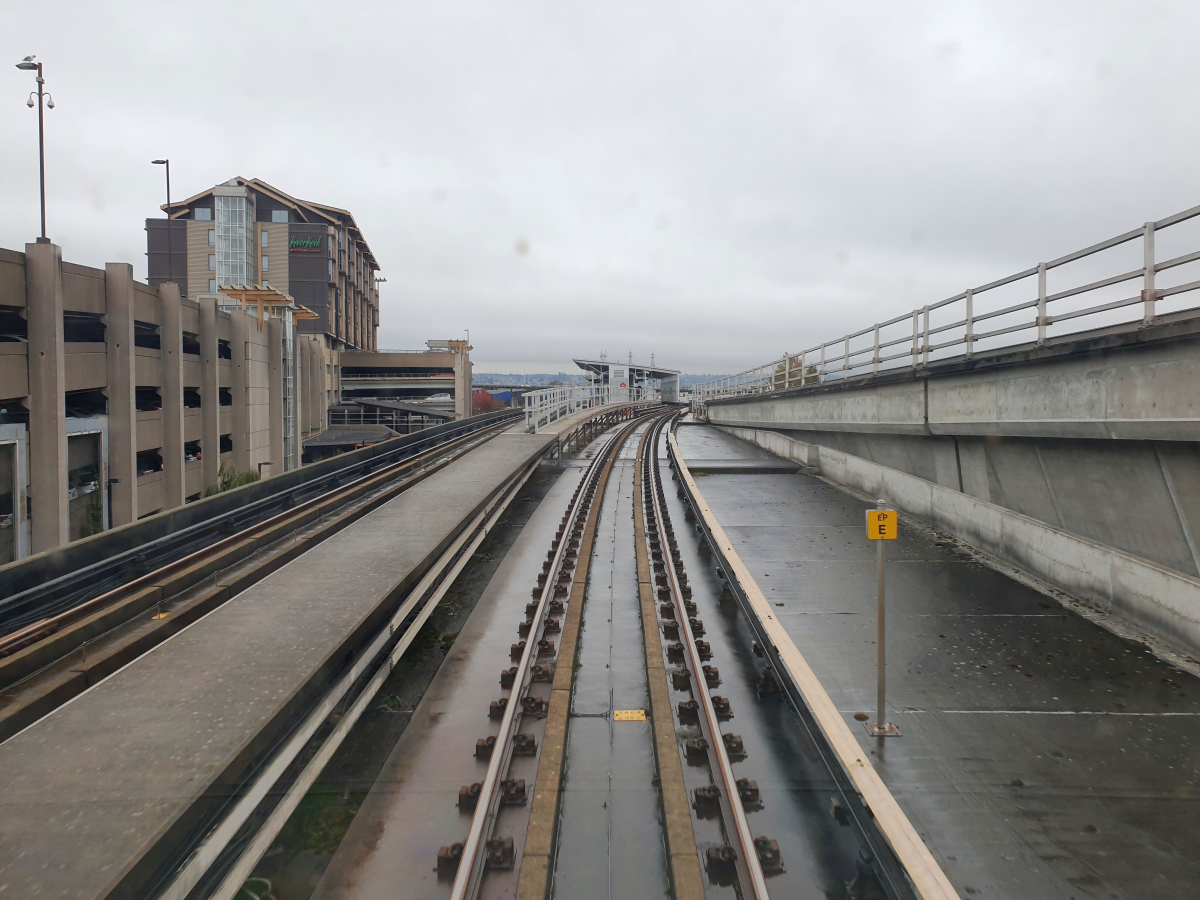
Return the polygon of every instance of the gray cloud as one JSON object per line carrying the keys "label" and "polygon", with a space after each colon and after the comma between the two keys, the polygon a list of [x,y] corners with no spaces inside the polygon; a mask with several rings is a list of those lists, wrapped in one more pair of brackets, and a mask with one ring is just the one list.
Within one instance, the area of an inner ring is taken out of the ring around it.
{"label": "gray cloud", "polygon": [[127,2],[4,4],[0,52],[0,246],[18,248],[37,234],[35,114],[23,104],[32,79],[9,64],[32,52],[44,60],[57,108],[47,114],[49,231],[70,260],[92,265],[130,259],[145,277],[143,220],[162,202],[161,172],[147,161],[169,154],[177,196],[193,193],[235,174],[260,177],[296,195],[352,210],[384,269],[381,345],[409,347],[470,328],[479,366],[488,371],[568,367],[571,355],[628,352],[693,371],[732,371],[891,316],[1197,203],[1194,49],[1200,10],[1194,3],[656,3],[213,3],[186,6]]}

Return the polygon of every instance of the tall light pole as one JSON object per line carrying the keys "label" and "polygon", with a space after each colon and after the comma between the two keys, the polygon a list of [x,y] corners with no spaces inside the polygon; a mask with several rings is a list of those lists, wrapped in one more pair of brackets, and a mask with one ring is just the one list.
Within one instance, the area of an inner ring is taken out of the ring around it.
{"label": "tall light pole", "polygon": [[[46,232],[45,174],[44,169],[44,126],[43,97],[48,98],[47,107],[52,109],[55,105],[52,96],[44,93],[44,83],[42,63],[33,61],[36,57],[31,54],[15,65],[19,70],[36,71],[38,120],[39,132],[39,164],[40,186],[41,233],[38,243],[49,243]],[[35,104],[34,95],[32,91],[26,105],[32,108]]]}
{"label": "tall light pole", "polygon": [[170,190],[169,167],[169,159],[158,159],[150,162],[155,165],[164,165],[166,174],[167,220],[168,247],[167,276],[166,280],[169,282],[174,282],[173,273],[173,251],[171,209]]}

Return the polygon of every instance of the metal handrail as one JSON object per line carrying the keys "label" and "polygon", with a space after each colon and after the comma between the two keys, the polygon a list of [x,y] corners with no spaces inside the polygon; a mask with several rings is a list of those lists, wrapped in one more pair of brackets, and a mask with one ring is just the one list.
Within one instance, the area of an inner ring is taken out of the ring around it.
{"label": "metal handrail", "polygon": [[526,419],[526,431],[532,434],[551,424],[579,411],[608,405],[612,403],[637,402],[660,399],[660,391],[653,389],[634,387],[613,390],[607,385],[559,387],[523,393]]}
{"label": "metal handrail", "polygon": [[[844,379],[858,374],[928,367],[931,354],[939,354],[937,362],[956,357],[943,351],[962,347],[962,358],[971,359],[979,342],[1036,329],[1036,347],[1046,344],[1048,329],[1056,324],[1115,312],[1133,306],[1140,306],[1139,315],[1104,324],[1151,325],[1156,319],[1156,301],[1200,289],[1200,279],[1164,288],[1155,286],[1156,273],[1200,261],[1200,249],[1159,262],[1155,258],[1155,234],[1200,215],[1199,205],[1090,246],[993,281],[795,354],[788,354],[752,369],[692,387],[692,405],[699,410],[710,400],[750,394],[761,394]],[[1046,292],[1047,272],[1141,238],[1143,244],[1143,266],[1053,292]],[[1143,282],[1139,294],[1078,309],[1065,309],[1051,316],[1050,304],[1139,279]],[[976,312],[975,305],[980,294],[1036,277],[1036,297],[996,309]],[[975,329],[979,323],[1017,314],[1035,308],[1034,317],[979,333]],[[931,325],[930,313],[952,307],[962,313],[949,322]],[[882,331],[912,320],[912,334],[880,336]],[[991,349],[1011,348],[1022,341],[999,341]],[[1089,323],[1056,334],[1068,334],[1094,326]],[[867,335],[872,340],[863,347],[850,344]],[[902,346],[907,349],[887,354],[883,351]],[[947,339],[932,340],[943,334]]]}

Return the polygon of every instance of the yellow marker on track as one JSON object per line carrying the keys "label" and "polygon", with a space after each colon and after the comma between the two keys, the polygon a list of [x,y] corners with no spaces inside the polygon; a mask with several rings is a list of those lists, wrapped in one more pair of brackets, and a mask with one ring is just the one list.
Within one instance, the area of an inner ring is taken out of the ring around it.
{"label": "yellow marker on track", "polygon": [[646,714],[644,709],[635,709],[633,710],[614,710],[614,721],[646,721]]}

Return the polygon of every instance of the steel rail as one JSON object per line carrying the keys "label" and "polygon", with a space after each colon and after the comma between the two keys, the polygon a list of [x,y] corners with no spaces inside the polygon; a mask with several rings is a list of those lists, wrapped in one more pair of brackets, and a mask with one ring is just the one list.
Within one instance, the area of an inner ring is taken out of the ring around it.
{"label": "steel rail", "polygon": [[605,468],[611,466],[614,450],[618,451],[632,431],[644,416],[635,414],[630,422],[609,438],[596,454],[578,488],[563,524],[552,564],[539,597],[533,620],[536,624],[530,631],[520,658],[467,837],[464,842],[450,896],[452,900],[464,900],[477,896],[486,868],[486,844],[497,817],[502,795],[498,789],[511,761],[513,736],[523,696],[531,682],[531,668],[539,641],[544,634],[544,624],[550,600],[554,595],[570,535],[576,525],[583,527],[582,517],[598,516],[601,506],[594,494]]}
{"label": "steel rail", "polygon": [[[230,867],[225,871],[217,888],[206,896],[215,900],[232,900],[319,775],[367,707],[465,565],[537,467],[536,460],[511,478],[500,490],[491,505],[479,512],[411,591],[386,624],[382,626],[365,649],[283,743],[230,810],[208,834],[160,894],[157,900],[185,900],[220,859],[224,851],[323,725],[365,674],[374,667],[374,674],[355,696],[352,704],[325,739]],[[415,607],[424,600],[416,616],[412,617]],[[406,620],[410,622],[393,644]],[[391,645],[385,659],[378,658]]]}
{"label": "steel rail", "polygon": [[453,451],[451,457],[432,463],[439,468],[476,446],[494,437],[512,424],[507,421],[453,439],[342,484],[185,555],[99,595],[0,638],[0,658],[54,633],[81,619],[115,603],[145,587],[195,565],[207,557],[218,555],[226,549],[261,534],[269,533],[284,521],[301,516],[313,509],[337,502],[339,497],[346,497],[348,503],[354,494],[371,482],[384,482],[396,477],[405,469],[412,469],[414,474],[423,471],[422,465],[449,451]]}
{"label": "steel rail", "polygon": [[[727,833],[736,840],[740,850],[735,864],[740,874],[742,900],[768,900],[770,895],[744,807],[741,800],[729,755],[723,739],[719,720],[703,675],[703,660],[700,655],[673,561],[668,559],[665,568],[682,641],[685,645],[693,677],[693,693],[700,700],[702,730],[709,745],[710,758],[716,758],[715,774],[721,779],[721,805]],[[660,498],[663,486],[658,453],[660,436],[667,423],[665,419],[656,424],[643,463],[650,477],[643,477],[643,492],[651,498],[660,535],[669,521],[664,499]]]}

